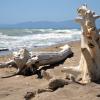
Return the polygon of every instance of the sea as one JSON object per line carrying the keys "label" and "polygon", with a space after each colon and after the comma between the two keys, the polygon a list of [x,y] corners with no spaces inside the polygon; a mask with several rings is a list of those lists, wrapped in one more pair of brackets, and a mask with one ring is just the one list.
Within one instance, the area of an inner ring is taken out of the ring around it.
{"label": "sea", "polygon": [[[33,48],[40,47],[44,47],[53,45],[61,43],[73,41],[80,40],[80,36],[81,32],[80,29],[0,29],[0,48],[6,48],[10,50],[8,51],[15,51],[20,49],[21,48],[26,48],[30,50]],[[1,52],[0,50],[0,53],[1,54],[4,54],[2,53]]]}

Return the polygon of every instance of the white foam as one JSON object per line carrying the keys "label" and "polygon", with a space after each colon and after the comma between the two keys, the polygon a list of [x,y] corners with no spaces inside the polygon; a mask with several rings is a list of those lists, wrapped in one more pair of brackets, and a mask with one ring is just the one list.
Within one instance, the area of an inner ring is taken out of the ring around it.
{"label": "white foam", "polygon": [[[69,41],[76,40],[80,39],[80,30],[75,29],[71,30],[62,30],[46,29],[23,29],[23,31],[28,33],[30,34],[28,34],[17,36],[12,35],[12,37],[10,34],[10,36],[6,34],[3,34],[3,32],[0,32],[0,47],[3,47],[11,49],[17,49],[23,47],[31,48],[35,46],[44,46],[60,43],[65,41]],[[33,32],[37,32],[37,34],[35,33]]]}

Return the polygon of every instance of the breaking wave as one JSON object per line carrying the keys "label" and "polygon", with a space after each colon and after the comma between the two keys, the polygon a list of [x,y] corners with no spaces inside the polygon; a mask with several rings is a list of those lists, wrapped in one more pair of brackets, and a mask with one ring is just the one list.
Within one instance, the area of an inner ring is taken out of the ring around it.
{"label": "breaking wave", "polygon": [[48,46],[60,43],[72,41],[79,40],[80,38],[80,30],[76,29],[71,29],[67,30],[69,29],[64,30],[66,29],[61,30],[51,29],[4,29],[6,30],[0,29],[0,48],[7,48],[11,50],[15,50],[23,47],[29,48],[29,49],[38,46],[36,47],[44,46]]}

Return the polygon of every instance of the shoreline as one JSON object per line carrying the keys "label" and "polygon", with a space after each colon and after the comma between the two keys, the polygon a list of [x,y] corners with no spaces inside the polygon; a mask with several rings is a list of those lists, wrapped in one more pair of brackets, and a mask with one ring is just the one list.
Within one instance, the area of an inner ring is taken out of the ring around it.
{"label": "shoreline", "polygon": [[[36,52],[41,51],[52,51],[56,50],[57,52],[59,49],[59,47],[65,45],[66,44],[70,45],[74,43],[79,43],[81,41],[79,40],[74,40],[76,41],[72,41],[60,43],[48,46],[44,46],[33,48],[32,51],[38,51]],[[51,49],[50,50],[50,48],[51,48]],[[54,48],[55,48],[56,49],[54,49]],[[52,50],[52,49],[53,49],[54,50]],[[57,49],[58,49],[58,50],[57,50]]]}
{"label": "shoreline", "polygon": [[[74,53],[75,56],[79,56],[80,55],[80,40],[77,41],[70,41],[71,42],[59,43],[59,44],[56,44],[51,46],[47,46],[47,47],[39,47],[39,48],[34,48],[31,50],[32,52],[55,52],[55,51],[59,51],[60,49],[59,47],[63,46],[63,45],[68,44],[71,48],[73,53]],[[7,55],[5,51],[5,55],[0,55],[0,62],[5,62],[5,61],[8,61],[9,59],[12,59],[13,57],[11,51],[10,54],[8,53]],[[77,52],[78,53],[78,55],[76,55],[76,53],[73,52]],[[76,57],[74,60],[77,59]],[[4,54],[4,51],[3,51]],[[78,51],[79,51],[79,52]],[[79,57],[78,57],[79,58]],[[74,63],[75,63],[75,62]]]}
{"label": "shoreline", "polygon": [[[68,45],[74,42],[79,42],[81,40],[69,41],[69,42],[57,43],[58,44],[50,45],[50,46],[41,46],[41,47],[36,46],[30,49],[28,49],[30,52],[36,52],[36,51],[38,52],[38,51],[41,51],[42,50],[42,51],[46,51],[46,50],[50,51],[50,50],[47,49],[53,48],[52,49],[57,47],[57,49],[55,49],[56,51],[58,51],[60,46],[63,46],[63,45],[68,44]],[[9,56],[9,55],[12,55],[14,51],[7,49],[6,51],[5,50],[0,51],[0,57],[3,57],[3,56]],[[55,50],[51,50],[51,52]],[[15,50],[15,51],[18,51],[18,50]],[[58,50],[57,49],[58,49]]]}

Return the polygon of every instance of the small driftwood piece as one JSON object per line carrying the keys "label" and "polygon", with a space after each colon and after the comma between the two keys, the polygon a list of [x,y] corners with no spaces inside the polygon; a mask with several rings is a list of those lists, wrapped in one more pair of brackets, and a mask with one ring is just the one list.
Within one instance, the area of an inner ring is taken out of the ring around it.
{"label": "small driftwood piece", "polygon": [[[87,5],[85,5],[81,6],[80,8],[78,8],[77,12],[78,10],[78,16],[79,14],[80,18],[77,18],[76,21],[77,22],[81,25],[82,32],[81,37],[81,57],[79,65],[76,69],[77,69],[77,71],[81,73],[80,77],[80,81],[79,82],[83,84],[89,83],[89,82],[93,81],[97,82],[95,81],[100,81],[100,37],[99,33],[100,29],[97,29],[95,23],[96,19],[100,18],[100,16],[96,15],[95,12],[94,12],[87,8]],[[71,69],[74,70],[74,68]]]}
{"label": "small driftwood piece", "polygon": [[5,48],[0,48],[0,51],[9,51],[9,49]]}
{"label": "small driftwood piece", "polygon": [[34,92],[31,91],[26,93],[24,97],[26,99],[24,100],[29,100],[34,97],[38,94],[46,92],[52,92],[58,89],[59,88],[65,87],[64,86],[69,84],[69,81],[65,78],[67,77],[63,78],[59,78],[53,77],[47,72],[43,70],[42,69],[42,74],[43,78],[47,80],[48,82],[48,84],[43,88],[32,91]]}
{"label": "small driftwood piece", "polygon": [[35,73],[40,66],[50,65],[58,63],[62,63],[60,62],[65,61],[65,59],[69,58],[67,57],[73,54],[70,47],[67,45],[64,46],[59,48],[61,48],[61,50],[57,52],[43,52],[45,53],[41,52],[33,53],[32,54],[27,50],[25,48],[18,51],[19,52],[14,53],[13,60],[9,61],[10,62],[1,63],[0,66],[2,68],[6,67],[10,65],[11,66],[16,65],[14,66],[18,69],[17,72],[12,75],[3,77],[4,78],[10,77],[13,76],[20,74],[27,75],[27,74],[30,75]]}
{"label": "small driftwood piece", "polygon": [[64,86],[69,84],[67,80],[65,79],[58,78],[54,78],[49,80],[47,85],[46,88],[43,88],[35,90],[31,92],[30,91],[26,93],[24,97],[25,99],[26,100],[31,100],[29,99],[33,98],[38,94],[46,92],[52,92],[58,89],[59,88],[65,87]]}

